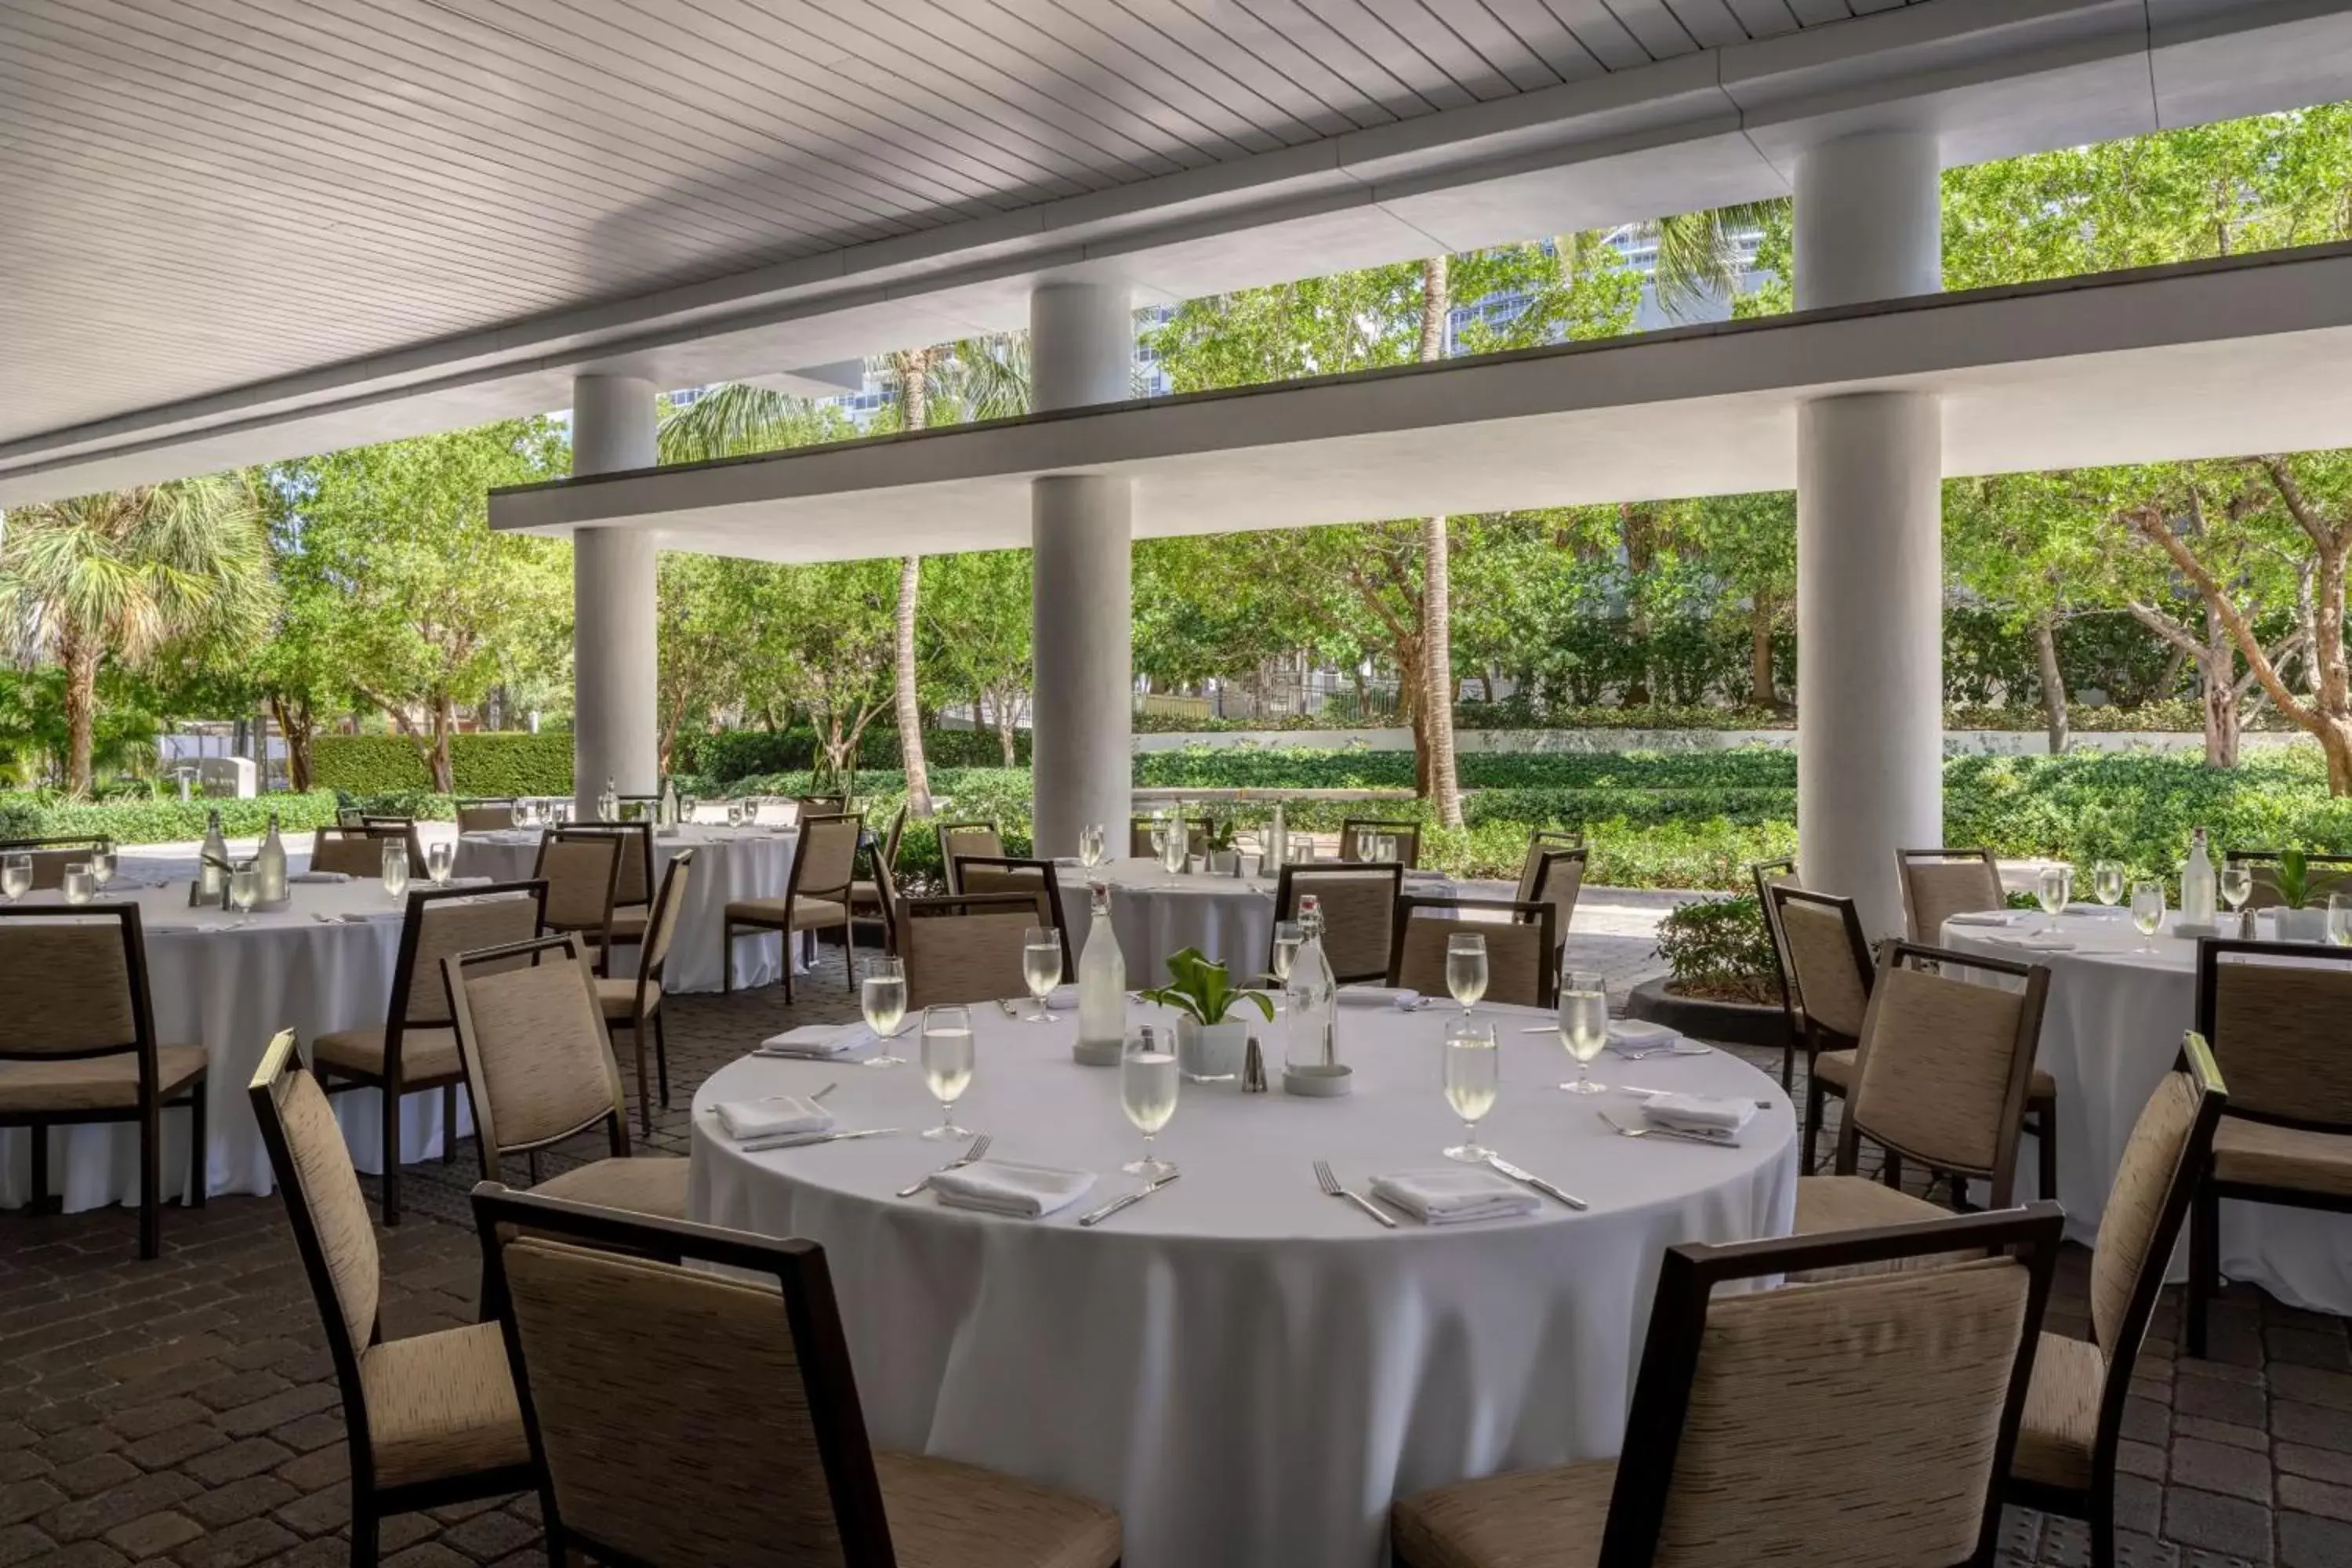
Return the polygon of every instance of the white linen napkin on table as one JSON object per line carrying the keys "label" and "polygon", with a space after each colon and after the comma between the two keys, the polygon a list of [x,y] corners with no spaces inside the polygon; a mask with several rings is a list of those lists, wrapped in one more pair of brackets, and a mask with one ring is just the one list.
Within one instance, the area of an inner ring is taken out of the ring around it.
{"label": "white linen napkin on table", "polygon": [[761,1041],[753,1055],[806,1059],[824,1059],[838,1057],[876,1038],[864,1024],[803,1025]]}
{"label": "white linen napkin on table", "polygon": [[1641,1108],[1645,1121],[1663,1129],[1736,1144],[1739,1133],[1758,1112],[1753,1100],[1676,1092],[1649,1096]]}
{"label": "white linen napkin on table", "polygon": [[2037,911],[2011,910],[1994,910],[1961,912],[1947,917],[1947,924],[1962,927],[2011,927],[2029,919],[2039,918]]}
{"label": "white linen napkin on table", "polygon": [[1094,1173],[1013,1162],[986,1160],[931,1175],[929,1184],[941,1205],[1021,1218],[1035,1218],[1056,1212],[1080,1200],[1094,1185]]}
{"label": "white linen napkin on table", "polygon": [[1674,1055],[1709,1055],[1709,1047],[1698,1042],[1688,1039],[1671,1027],[1646,1020],[1622,1019],[1612,1021],[1609,1026],[1607,1043],[1609,1049],[1621,1055],[1645,1055],[1657,1051]]}
{"label": "white linen napkin on table", "polygon": [[1370,1184],[1373,1194],[1431,1226],[1463,1224],[1524,1215],[1539,1210],[1542,1201],[1538,1194],[1491,1172],[1477,1168],[1421,1170],[1380,1176]]}
{"label": "white linen napkin on table", "polygon": [[1339,987],[1334,994],[1339,1005],[1357,1007],[1392,1006],[1401,1011],[1415,1011],[1424,1004],[1421,994],[1410,988],[1357,984]]}
{"label": "white linen napkin on table", "polygon": [[804,1097],[787,1094],[755,1100],[721,1102],[712,1108],[723,1130],[746,1152],[788,1147],[797,1143],[815,1141],[833,1131],[834,1118],[819,1102]]}
{"label": "white linen napkin on table", "polygon": [[308,884],[341,884],[352,880],[350,874],[331,870],[306,870],[289,874],[287,879],[289,883]]}

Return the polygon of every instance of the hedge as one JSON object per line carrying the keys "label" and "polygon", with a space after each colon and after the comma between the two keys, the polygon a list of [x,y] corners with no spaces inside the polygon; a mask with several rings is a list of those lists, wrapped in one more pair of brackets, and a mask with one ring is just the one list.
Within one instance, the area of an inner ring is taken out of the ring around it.
{"label": "hedge", "polygon": [[0,837],[42,837],[103,834],[124,845],[202,839],[211,810],[220,811],[225,833],[233,837],[264,834],[271,813],[278,814],[283,832],[308,831],[335,823],[338,798],[332,791],[314,790],[306,794],[278,794],[250,798],[200,798],[183,803],[175,799],[107,804],[47,802],[30,791],[0,795]]}
{"label": "hedge", "polygon": [[[677,773],[719,784],[813,769],[818,753],[815,733],[805,727],[780,731],[730,731],[680,737],[673,748],[672,762]],[[1002,765],[1002,743],[994,731],[925,731],[926,767],[993,769]],[[860,737],[858,769],[898,770],[903,761],[896,730],[875,727]],[[1030,734],[1024,731],[1016,732],[1016,756],[1023,766],[1030,758]]]}
{"label": "hedge", "polygon": [[[457,795],[571,795],[573,737],[568,732],[534,733],[501,731],[456,734],[450,740],[453,781]],[[430,790],[432,782],[428,769],[409,739],[396,735],[321,736],[312,742],[312,781],[315,786],[361,795]]]}

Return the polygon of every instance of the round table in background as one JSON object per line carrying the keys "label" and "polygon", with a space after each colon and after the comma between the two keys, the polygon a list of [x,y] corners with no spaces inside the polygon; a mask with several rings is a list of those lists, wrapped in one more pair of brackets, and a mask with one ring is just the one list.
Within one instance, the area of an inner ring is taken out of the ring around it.
{"label": "round table in background", "polygon": [[[1065,917],[1072,928],[1072,955],[1082,953],[1087,923],[1088,885],[1095,880],[1107,880],[1111,889],[1112,919],[1131,985],[1157,984],[1165,977],[1167,958],[1189,947],[1224,965],[1235,978],[1263,974],[1267,962],[1275,917],[1276,877],[1239,878],[1188,872],[1170,874],[1150,858],[1120,858],[1089,869],[1070,863],[1058,866]],[[1454,892],[1453,882],[1435,871],[1408,871],[1403,890],[1445,897]]]}
{"label": "round table in background", "polygon": [[[1794,1215],[1795,1117],[1775,1083],[1729,1055],[1596,1063],[1596,1078],[1768,1100],[1737,1148],[1616,1136],[1594,1110],[1632,1110],[1630,1095],[1568,1096],[1554,1086],[1574,1071],[1538,1012],[1482,1006],[1500,1035],[1504,1089],[1482,1140],[1592,1205],[1459,1227],[1386,1229],[1318,1188],[1310,1162],[1325,1158],[1360,1191],[1377,1174],[1446,1166],[1438,1152],[1461,1133],[1439,1089],[1446,1008],[1346,1007],[1339,1036],[1357,1091],[1335,1100],[1242,1094],[1236,1086],[1187,1084],[1159,1146],[1182,1178],[1094,1229],[1076,1216],[1138,1184],[1117,1171],[1140,1142],[1118,1110],[1118,1072],[1071,1062],[1072,1025],[1033,1024],[974,1007],[979,1066],[955,1118],[994,1137],[992,1156],[1101,1173],[1087,1199],[1042,1221],[998,1218],[891,1195],[961,1149],[915,1136],[940,1117],[919,1068],[747,1058],[719,1070],[694,1100],[690,1215],[698,1220],[824,1244],[849,1334],[866,1426],[877,1445],[981,1463],[1120,1509],[1129,1568],[1249,1563],[1370,1568],[1380,1559],[1391,1498],[1468,1477],[1616,1453],[1663,1248],[1786,1234]],[[747,1155],[717,1131],[715,1103],[825,1087],[840,1126],[904,1128],[902,1134]],[[1265,1026],[1278,1082],[1281,1027]],[[1168,1015],[1136,1004],[1133,1017],[1165,1024]]]}

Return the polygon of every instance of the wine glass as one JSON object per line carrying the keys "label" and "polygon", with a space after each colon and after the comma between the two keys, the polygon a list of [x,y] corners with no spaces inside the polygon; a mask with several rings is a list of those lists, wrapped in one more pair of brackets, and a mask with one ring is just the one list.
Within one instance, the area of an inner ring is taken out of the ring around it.
{"label": "wine glass", "polygon": [[[1161,868],[1171,877],[1182,872],[1186,867],[1188,856],[1188,831],[1181,818],[1171,818],[1156,837]],[[1170,886],[1181,885],[1171,882]]]}
{"label": "wine glass", "polygon": [[865,1059],[864,1065],[870,1068],[889,1068],[903,1064],[904,1058],[892,1053],[889,1044],[903,1024],[908,994],[903,960],[893,955],[867,959],[862,963],[861,1005],[865,1022],[882,1047],[878,1053]]}
{"label": "wine glass", "polygon": [[102,846],[92,849],[88,864],[94,888],[101,891],[114,879],[117,869],[116,851],[112,847]]}
{"label": "wine glass", "polygon": [[1450,1106],[1465,1123],[1464,1142],[1443,1151],[1446,1158],[1466,1163],[1485,1163],[1493,1152],[1476,1142],[1476,1124],[1489,1113],[1496,1098],[1499,1086],[1499,1052],[1493,1025],[1472,1020],[1466,1016],[1450,1023],[1444,1044],[1443,1078],[1444,1095]]}
{"label": "wine glass", "polygon": [[426,863],[428,878],[436,886],[446,885],[452,872],[454,857],[453,846],[445,841],[436,841],[426,848]]}
{"label": "wine glass", "polygon": [[1078,855],[1082,866],[1090,868],[1099,866],[1105,858],[1105,838],[1103,826],[1099,824],[1089,824],[1082,826],[1079,836]]}
{"label": "wine glass", "polygon": [[2093,870],[2093,887],[2097,901],[2104,906],[2114,907],[2124,899],[2127,878],[2126,868],[2120,862],[2110,859],[2095,862]]}
{"label": "wine glass", "polygon": [[743,802],[740,798],[729,800],[726,804],[726,822],[730,828],[740,829],[745,825],[745,809]]}
{"label": "wine glass", "polygon": [[529,824],[531,813],[528,798],[519,796],[510,802],[509,814],[511,826],[521,829]]}
{"label": "wine glass", "polygon": [[2130,908],[2134,927],[2146,940],[2139,951],[2148,952],[2157,952],[2152,938],[2161,928],[2166,910],[2166,895],[2162,883],[2151,880],[2142,880],[2132,884]]}
{"label": "wine glass", "polygon": [[1354,841],[1354,858],[1360,862],[1368,862],[1376,858],[1376,835],[1370,829],[1358,829]]}
{"label": "wine glass", "polygon": [[2330,894],[2326,915],[2326,931],[2329,942],[2334,945],[2352,947],[2352,894],[2339,893]]}
{"label": "wine glass", "polygon": [[1046,1006],[1046,998],[1062,978],[1062,958],[1059,933],[1054,927],[1031,927],[1024,930],[1023,951],[1023,968],[1024,982],[1036,1004],[1036,1012],[1029,1021],[1052,1023],[1058,1019]]}
{"label": "wine glass", "polygon": [[231,925],[233,929],[249,924],[252,909],[257,900],[259,889],[259,872],[249,865],[231,870],[228,884],[228,900],[231,907],[236,910],[239,918]]}
{"label": "wine glass", "polygon": [[1489,982],[1489,963],[1484,936],[1476,931],[1450,934],[1447,941],[1445,976],[1449,993],[1462,1005],[1465,1017],[1486,992]]}
{"label": "wine glass", "polygon": [[952,1108],[967,1089],[973,1072],[975,1058],[969,1010],[961,1005],[927,1007],[922,1016],[920,1055],[926,1086],[942,1108],[941,1124],[926,1130],[920,1136],[930,1141],[970,1138],[971,1131],[953,1123]]}
{"label": "wine glass", "polygon": [[61,889],[66,904],[78,907],[89,904],[95,894],[95,885],[89,864],[76,862],[66,867],[62,876]]}
{"label": "wine glass", "polygon": [[2252,890],[2252,865],[2241,860],[2226,860],[2221,871],[2218,884],[2221,896],[2240,925],[2241,934],[2246,933],[2245,918],[2242,911]]}
{"label": "wine glass", "polygon": [[2055,928],[2056,918],[2071,900],[2073,873],[2071,866],[2061,864],[2042,868],[2037,875],[2036,899],[2046,918],[2043,930],[2048,931]]}
{"label": "wine glass", "polygon": [[679,797],[678,805],[678,820],[681,825],[691,825],[700,804],[698,796],[688,795]]}
{"label": "wine glass", "polygon": [[5,892],[12,905],[32,887],[32,862],[29,853],[0,855],[0,892]]}
{"label": "wine glass", "polygon": [[1371,858],[1381,863],[1393,863],[1399,859],[1398,839],[1393,835],[1381,835],[1374,841],[1375,853]]}
{"label": "wine glass", "polygon": [[1590,1079],[1590,1065],[1607,1043],[1609,1023],[1604,978],[1597,973],[1564,972],[1561,977],[1557,1029],[1563,1046],[1580,1068],[1577,1080],[1559,1086],[1570,1093],[1588,1094],[1601,1092],[1606,1086]]}
{"label": "wine glass", "polygon": [[1122,1110],[1132,1125],[1144,1134],[1144,1148],[1139,1158],[1121,1166],[1125,1173],[1154,1182],[1174,1173],[1176,1167],[1155,1157],[1153,1138],[1167,1123],[1175,1110],[1179,1089],[1179,1068],[1176,1056],[1147,1028],[1129,1037],[1123,1047],[1120,1068],[1120,1095]]}
{"label": "wine glass", "polygon": [[383,843],[381,863],[381,883],[387,896],[395,900],[401,900],[406,890],[409,876],[408,856],[405,843],[398,839],[387,839]]}
{"label": "wine glass", "polygon": [[1297,921],[1279,921],[1274,926],[1271,948],[1271,973],[1278,986],[1286,986],[1297,954],[1304,941],[1304,926]]}

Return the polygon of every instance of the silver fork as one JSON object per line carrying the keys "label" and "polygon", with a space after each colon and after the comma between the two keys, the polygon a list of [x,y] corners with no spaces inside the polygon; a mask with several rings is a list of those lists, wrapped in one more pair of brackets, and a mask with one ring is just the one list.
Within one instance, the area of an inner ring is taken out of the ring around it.
{"label": "silver fork", "polygon": [[1637,1139],[1653,1137],[1717,1147],[1738,1147],[1735,1142],[1676,1130],[1649,1126],[1634,1126],[1618,1121],[1604,1110],[1596,1110],[1601,1119],[1622,1136]]}
{"label": "silver fork", "polygon": [[1324,1194],[1349,1199],[1387,1229],[1397,1228],[1397,1222],[1360,1195],[1344,1187],[1339,1181],[1327,1161],[1317,1160],[1312,1163],[1318,1184]]}
{"label": "silver fork", "polygon": [[977,1137],[964,1153],[935,1172],[926,1174],[916,1183],[899,1191],[897,1195],[902,1198],[914,1196],[927,1187],[936,1174],[970,1165],[984,1157],[992,1141],[992,1135],[983,1133]]}

